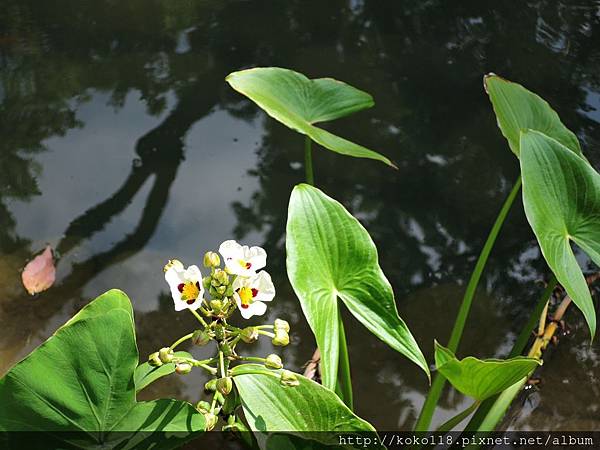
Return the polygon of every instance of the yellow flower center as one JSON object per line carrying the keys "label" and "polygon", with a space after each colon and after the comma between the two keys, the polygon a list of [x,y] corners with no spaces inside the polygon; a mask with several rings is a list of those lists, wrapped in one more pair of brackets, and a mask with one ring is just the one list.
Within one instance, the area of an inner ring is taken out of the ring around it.
{"label": "yellow flower center", "polygon": [[240,259],[239,261],[238,259],[238,263],[242,268],[246,269],[250,269],[252,265],[252,264],[242,259]]}
{"label": "yellow flower center", "polygon": [[197,283],[189,282],[183,284],[181,291],[182,295],[181,296],[182,300],[187,301],[194,300],[198,298],[199,294],[199,288]]}
{"label": "yellow flower center", "polygon": [[238,290],[238,294],[240,297],[241,302],[241,306],[242,308],[246,308],[251,304],[253,296],[253,292],[251,288],[247,287],[243,287]]}

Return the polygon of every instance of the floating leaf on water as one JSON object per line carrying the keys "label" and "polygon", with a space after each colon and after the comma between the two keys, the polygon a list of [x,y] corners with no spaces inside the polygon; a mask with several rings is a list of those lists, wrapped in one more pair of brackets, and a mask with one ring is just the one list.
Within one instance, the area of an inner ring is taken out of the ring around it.
{"label": "floating leaf on water", "polygon": [[55,281],[56,272],[52,248],[48,245],[43,252],[37,256],[26,265],[22,273],[22,281],[25,288],[29,294],[33,295],[44,291],[52,286]]}

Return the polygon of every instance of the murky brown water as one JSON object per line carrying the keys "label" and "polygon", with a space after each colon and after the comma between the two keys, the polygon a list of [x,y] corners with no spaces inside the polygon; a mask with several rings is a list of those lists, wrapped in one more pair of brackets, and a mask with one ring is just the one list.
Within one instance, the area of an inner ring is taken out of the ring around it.
{"label": "murky brown water", "polygon": [[[380,249],[382,267],[394,286],[399,309],[431,361],[433,339],[446,341],[465,285],[491,224],[518,173],[518,165],[501,136],[481,84],[481,76],[490,70],[525,84],[549,100],[580,138],[591,162],[600,163],[600,7],[598,2],[527,1],[519,8],[512,2],[373,1],[130,1],[122,2],[1,0],[0,15],[0,374],[27,354],[84,304],[112,286],[126,290],[134,304],[140,351],[143,356],[190,330],[194,318],[174,312],[162,274],[163,262],[175,256],[187,264],[200,263],[203,252],[230,238],[265,247],[278,294],[267,318],[284,317],[293,325],[293,343],[283,353],[286,363],[297,370],[311,355],[315,344],[285,275],[284,234],[287,203],[292,186],[303,179],[303,138],[270,119],[227,86],[223,78],[231,71],[259,64],[294,68],[311,76],[335,76],[375,95],[376,107],[329,125],[338,133],[392,157],[401,168],[395,172],[375,162],[349,159],[320,150],[315,155],[316,183],[347,206],[367,227]],[[549,276],[518,201],[490,260],[459,354],[485,357],[505,355],[542,289],[537,282]],[[580,314],[572,309],[567,316],[573,334],[563,340],[543,367],[541,390],[529,394],[513,410],[506,426],[521,429],[597,429],[600,425],[600,349],[597,339],[591,347]],[[409,429],[413,424],[428,386],[421,372],[346,317],[357,412],[380,429]],[[60,251],[57,286],[34,299],[23,293],[19,270],[48,242]],[[166,378],[144,392],[142,397],[169,396],[195,400],[204,380],[192,376]],[[435,420],[438,424],[467,404],[467,400],[448,389]],[[268,353],[271,345],[262,344],[259,352]]]}

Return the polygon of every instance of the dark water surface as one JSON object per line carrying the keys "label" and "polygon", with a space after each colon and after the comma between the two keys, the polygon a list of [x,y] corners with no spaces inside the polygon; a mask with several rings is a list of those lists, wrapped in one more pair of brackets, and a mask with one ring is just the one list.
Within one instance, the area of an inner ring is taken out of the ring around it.
{"label": "dark water surface", "polygon": [[[274,121],[223,82],[227,73],[241,68],[272,65],[292,68],[313,77],[332,76],[372,93],[377,106],[327,126],[330,130],[382,153],[398,163],[398,172],[372,161],[353,159],[317,149],[314,157],[317,186],[340,201],[361,220],[378,244],[382,266],[395,290],[398,307],[431,362],[434,337],[445,343],[466,283],[492,222],[518,174],[518,164],[496,127],[495,119],[482,87],[482,75],[490,70],[530,87],[552,103],[568,126],[577,133],[591,162],[600,167],[600,3],[589,1],[488,2],[484,1],[191,1],[141,0],[115,2],[92,0],[51,1],[1,0],[0,9],[0,374],[27,354],[88,301],[113,286],[128,292],[134,305],[141,357],[181,336],[195,325],[192,315],[174,312],[161,269],[167,259],[177,257],[187,264],[200,263],[203,252],[230,238],[265,247],[278,296],[268,311],[268,318],[285,317],[292,325],[292,344],[281,353],[289,366],[298,370],[311,356],[315,343],[286,277],[284,245],[287,202],[293,185],[303,180],[303,138]],[[494,251],[477,296],[459,354],[486,357],[506,355],[549,275],[525,218],[521,203],[517,201]],[[597,429],[600,425],[600,348],[597,339],[592,346],[580,313],[571,309],[566,318],[573,332],[559,344],[543,367],[541,388],[521,399],[504,426],[522,429]],[[351,316],[346,318],[357,412],[380,429],[408,429],[413,425],[427,389],[426,379],[416,367],[369,334]],[[57,285],[34,299],[20,285],[20,269],[48,242],[60,252]],[[146,390],[142,397],[170,396],[196,401],[204,379],[172,376]],[[470,402],[448,388],[434,423],[439,423]],[[266,354],[272,350],[267,340],[257,351]]]}

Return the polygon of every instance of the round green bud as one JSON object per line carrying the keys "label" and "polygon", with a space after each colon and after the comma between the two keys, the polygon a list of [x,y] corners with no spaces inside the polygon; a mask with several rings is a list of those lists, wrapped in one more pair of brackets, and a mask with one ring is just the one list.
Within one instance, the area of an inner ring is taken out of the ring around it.
{"label": "round green bud", "polygon": [[232,297],[234,292],[233,290],[233,286],[231,285],[232,284],[228,285],[226,290],[225,291],[224,296],[227,297]]}
{"label": "round green bud", "polygon": [[172,362],[173,358],[173,350],[169,347],[165,347],[160,349],[158,353],[159,355],[160,360],[164,363],[168,363]]}
{"label": "round green bud", "polygon": [[156,366],[154,367],[162,366],[163,362],[161,360],[159,356],[159,352],[155,352],[151,354],[150,354],[148,358],[148,361],[151,366]]}
{"label": "round green bud", "polygon": [[248,327],[243,329],[240,333],[240,337],[242,341],[249,344],[252,343],[256,342],[258,340],[259,336],[258,330],[254,327]]}
{"label": "round green bud", "polygon": [[218,323],[214,326],[215,338],[219,341],[220,341],[224,340],[225,336],[225,332],[223,327],[222,324]]}
{"label": "round green bud", "polygon": [[290,326],[288,322],[284,320],[280,319],[276,319],[274,322],[274,329],[275,331],[280,330],[284,330],[282,331],[289,332],[290,330]]}
{"label": "round green bud", "polygon": [[211,405],[208,402],[204,401],[199,401],[196,405],[196,410],[201,413],[204,414],[209,413]]}
{"label": "round green bud", "polygon": [[296,375],[292,372],[288,370],[284,370],[281,372],[280,379],[280,383],[285,386],[291,386],[289,387],[297,386],[300,384],[298,379]]}
{"label": "round green bud", "polygon": [[205,383],[204,387],[206,391],[213,392],[215,392],[217,388],[216,387],[216,382],[217,380],[213,378],[214,379],[212,379]]}
{"label": "round green bud", "polygon": [[266,367],[276,369],[281,369],[283,366],[281,358],[277,355],[275,354],[271,354],[267,356],[267,357],[264,364]]}
{"label": "round green bud", "polygon": [[224,377],[226,378],[221,378],[217,380],[217,389],[222,395],[226,396],[230,393],[233,388],[233,382],[231,377]]}
{"label": "round green bud", "polygon": [[220,348],[226,358],[233,355],[233,352],[229,344],[225,341],[223,341],[220,346]]}
{"label": "round green bud", "polygon": [[210,301],[210,304],[211,308],[215,314],[219,314],[222,310],[223,305],[222,301],[217,299],[214,299]]}
{"label": "round green bud", "polygon": [[214,286],[210,285],[209,288],[209,292],[212,297],[218,297],[218,294]]}
{"label": "round green bud", "polygon": [[211,280],[212,280],[211,276],[207,276],[202,279],[202,282],[204,289],[209,289],[211,285]]}
{"label": "round green bud", "polygon": [[214,414],[209,412],[205,414],[204,415],[206,426],[205,430],[207,431],[211,431],[216,425],[218,421],[218,417]]}
{"label": "round green bud", "polygon": [[217,268],[212,276],[213,277],[213,281],[215,281],[219,284],[216,285],[225,285],[229,284],[229,278],[228,274],[224,270],[218,269]]}
{"label": "round green bud", "polygon": [[216,288],[217,293],[220,295],[224,295],[227,289],[227,286],[220,286]]}
{"label": "round green bud", "polygon": [[236,421],[236,419],[235,415],[229,415],[227,419],[227,425],[233,425]]}
{"label": "round green bud", "polygon": [[207,344],[211,339],[209,334],[204,330],[195,330],[192,336],[192,343],[195,345],[199,346],[203,346]]}
{"label": "round green bud", "polygon": [[192,369],[192,365],[188,363],[184,362],[180,363],[176,363],[175,370],[178,374],[182,375],[190,373]]}
{"label": "round green bud", "polygon": [[203,260],[204,266],[208,268],[212,267],[216,267],[220,266],[221,261],[219,255],[214,252],[210,251],[205,253]]}
{"label": "round green bud", "polygon": [[279,329],[275,331],[275,335],[273,339],[272,340],[273,345],[278,346],[285,346],[289,344],[289,336],[287,332],[281,329]]}

